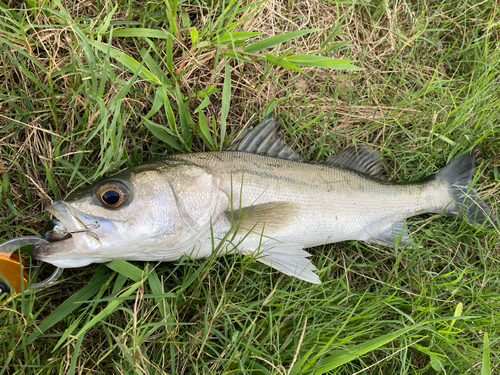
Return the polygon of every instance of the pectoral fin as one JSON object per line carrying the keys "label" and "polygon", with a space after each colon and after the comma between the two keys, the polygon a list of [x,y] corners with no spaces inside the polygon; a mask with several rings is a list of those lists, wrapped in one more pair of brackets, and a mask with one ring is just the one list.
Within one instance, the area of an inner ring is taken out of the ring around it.
{"label": "pectoral fin", "polygon": [[226,216],[237,229],[237,233],[244,234],[251,232],[259,234],[263,234],[267,237],[274,237],[278,231],[287,227],[295,220],[300,209],[300,204],[296,202],[284,201],[282,202],[272,202],[244,207],[238,210],[231,212],[226,211]]}
{"label": "pectoral fin", "polygon": [[318,276],[313,271],[318,270],[307,257],[311,255],[304,250],[300,244],[284,244],[278,244],[265,250],[260,252],[257,256],[258,261],[284,273],[284,274],[296,277],[302,280],[315,284],[320,284],[321,282]]}

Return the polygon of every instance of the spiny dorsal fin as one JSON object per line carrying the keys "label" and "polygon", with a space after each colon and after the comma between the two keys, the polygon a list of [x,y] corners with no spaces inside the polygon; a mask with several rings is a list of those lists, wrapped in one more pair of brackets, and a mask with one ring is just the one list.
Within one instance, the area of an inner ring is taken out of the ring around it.
{"label": "spiny dorsal fin", "polygon": [[285,143],[283,134],[279,126],[277,119],[270,113],[261,123],[254,128],[250,125],[242,131],[229,147],[225,150],[234,151],[241,151],[261,154],[273,157],[298,161],[302,159],[296,152],[292,150],[290,146]]}
{"label": "spiny dorsal fin", "polygon": [[374,150],[370,147],[365,145],[360,145],[356,147],[350,146],[337,155],[332,157],[325,162],[328,164],[340,166],[347,168],[370,175],[374,177],[378,177],[382,167],[383,158],[379,158],[378,150]]}
{"label": "spiny dorsal fin", "polygon": [[241,234],[246,234],[250,231],[259,234],[263,234],[267,237],[275,235],[278,230],[285,228],[295,220],[300,209],[300,204],[296,202],[284,201],[280,202],[272,202],[243,207],[239,210],[234,210],[233,213],[226,211],[226,217],[231,221],[233,225],[237,225],[238,229],[237,232]]}

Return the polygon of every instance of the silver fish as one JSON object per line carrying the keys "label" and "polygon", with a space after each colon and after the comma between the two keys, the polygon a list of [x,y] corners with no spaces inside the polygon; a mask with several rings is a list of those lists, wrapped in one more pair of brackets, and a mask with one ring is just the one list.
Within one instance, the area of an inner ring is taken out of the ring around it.
{"label": "silver fish", "polygon": [[378,178],[382,162],[375,151],[366,146],[350,147],[323,163],[304,162],[284,141],[276,119],[269,115],[259,126],[243,131],[228,150],[220,152],[181,154],[162,157],[123,171],[111,177],[75,192],[63,200],[57,201],[46,210],[57,218],[71,236],[62,240],[39,246],[33,250],[33,257],[60,267],[69,268],[110,261],[116,259],[150,261],[173,261],[187,254],[194,258],[206,257],[217,251],[218,255],[234,252],[255,255],[259,261],[287,274],[312,283],[321,283],[304,248],[349,240],[356,240],[388,246],[412,246],[404,221],[408,217],[425,213],[443,213],[448,216],[466,216],[470,222],[491,227],[497,224],[496,218],[470,185],[475,169],[474,152],[461,155],[436,174],[423,181],[403,184],[386,182]]}

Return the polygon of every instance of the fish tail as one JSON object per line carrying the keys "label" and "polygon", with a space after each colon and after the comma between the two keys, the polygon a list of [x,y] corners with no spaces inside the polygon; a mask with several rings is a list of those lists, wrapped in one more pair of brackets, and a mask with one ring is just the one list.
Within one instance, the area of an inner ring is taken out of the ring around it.
{"label": "fish tail", "polygon": [[449,186],[452,196],[454,197],[452,202],[448,204],[444,212],[448,216],[466,217],[472,223],[484,226],[488,228],[493,228],[498,225],[498,220],[489,207],[481,198],[476,190],[471,187],[476,167],[475,158],[475,149],[458,157],[453,160],[436,174],[434,177],[443,181]]}

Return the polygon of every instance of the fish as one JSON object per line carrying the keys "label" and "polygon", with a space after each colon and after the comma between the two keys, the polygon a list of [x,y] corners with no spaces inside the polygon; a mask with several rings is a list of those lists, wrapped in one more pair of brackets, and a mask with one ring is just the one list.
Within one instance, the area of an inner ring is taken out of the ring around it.
{"label": "fish", "polygon": [[490,228],[498,226],[497,218],[471,185],[476,167],[474,150],[462,154],[435,174],[421,181],[404,183],[386,181],[380,178],[383,161],[377,152],[367,145],[351,146],[324,162],[306,162],[286,143],[277,118],[270,114],[256,127],[249,126],[236,137],[231,146],[222,151],[166,155],[125,170],[72,193],[64,200],[56,201],[45,210],[58,220],[63,233],[57,240],[35,247],[31,253],[34,258],[62,268],[73,268],[120,259],[138,261],[174,261],[186,255],[195,258],[234,253],[251,254],[260,262],[286,274],[314,284],[322,283],[306,249],[336,242],[354,240],[391,247],[415,246],[407,231],[405,219],[426,213],[434,213],[465,218],[471,223]]}

